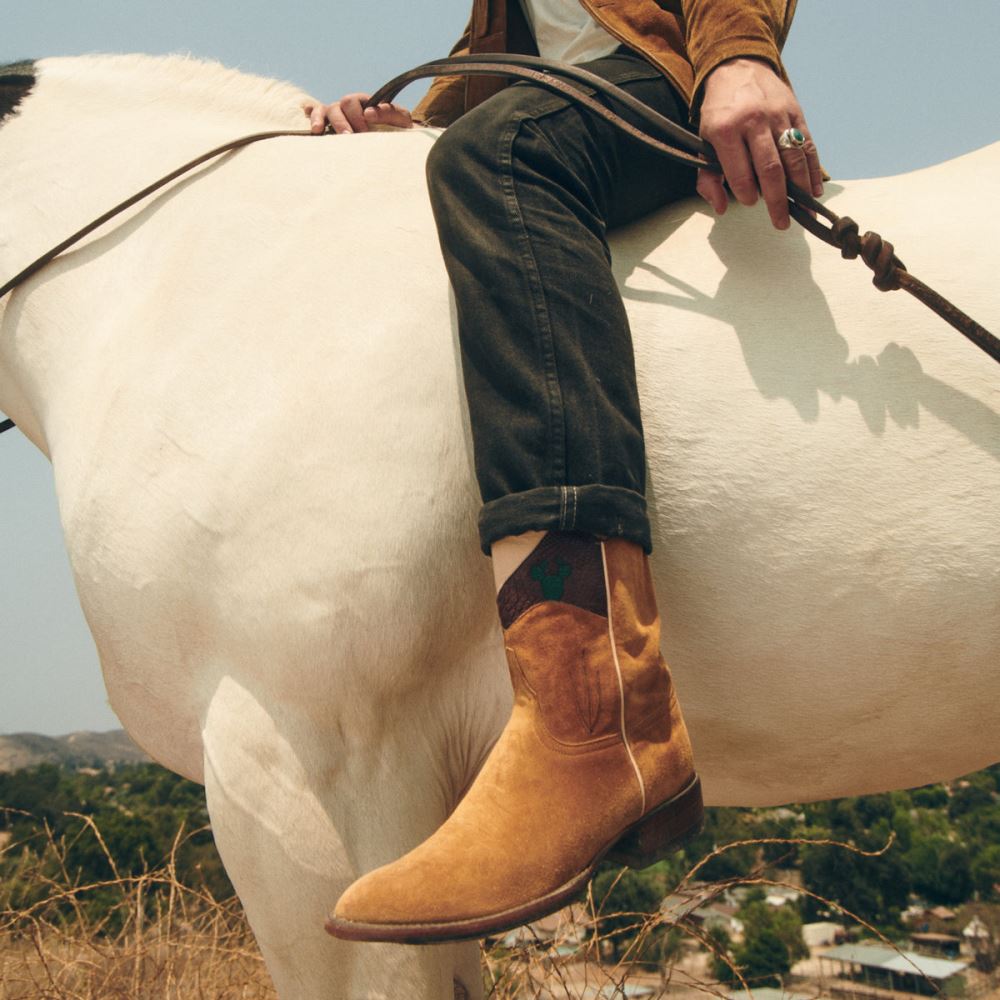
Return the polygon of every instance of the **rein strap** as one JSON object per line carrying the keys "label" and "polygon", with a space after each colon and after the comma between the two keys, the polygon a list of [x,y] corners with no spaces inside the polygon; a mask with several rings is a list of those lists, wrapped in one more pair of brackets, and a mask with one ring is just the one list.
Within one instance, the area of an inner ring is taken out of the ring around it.
{"label": "rein strap", "polygon": [[[567,97],[663,155],[688,166],[722,173],[715,152],[707,142],[656,112],[620,88],[580,67],[550,62],[539,57],[492,53],[487,59],[472,54],[427,62],[390,80],[365,103],[368,107],[391,101],[410,81],[446,74],[504,76],[529,81]],[[904,288],[1000,364],[1000,340],[939,294],[909,273],[895,254],[891,244],[872,231],[860,236],[858,225],[848,217],[840,217],[798,186],[788,183],[789,209],[793,218],[816,237],[839,249],[846,260],[860,257],[874,273],[873,283],[881,292]],[[284,130],[256,133],[228,142],[191,160],[120,203],[51,249],[0,287],[0,299],[33,276],[55,258],[118,215],[166,185],[208,161],[254,143],[275,137],[315,135],[310,130]],[[641,128],[595,98],[596,93],[642,122]],[[0,421],[0,434],[15,426],[12,420]],[[817,221],[820,215],[831,223],[830,228]]]}

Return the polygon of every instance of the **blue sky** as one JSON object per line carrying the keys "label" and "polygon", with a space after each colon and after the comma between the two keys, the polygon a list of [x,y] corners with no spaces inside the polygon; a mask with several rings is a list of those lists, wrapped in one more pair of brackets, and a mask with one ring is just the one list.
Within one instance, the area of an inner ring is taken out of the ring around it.
{"label": "blue sky", "polygon": [[[895,174],[944,160],[1000,139],[1000,63],[994,50],[1000,34],[1000,4],[995,0],[876,0],[839,0],[835,3],[801,0],[785,60],[827,168],[837,179]],[[350,90],[371,89],[406,67],[446,53],[465,22],[470,0],[380,0],[379,4],[244,0],[174,0],[46,0],[8,6],[0,36],[0,64],[22,58],[102,52],[191,53],[256,73],[285,78],[328,100]],[[0,440],[0,733],[31,731],[55,735],[82,729],[112,729],[118,722],[107,707],[94,649],[76,602],[61,539],[48,463],[14,431]],[[969,197],[996,198],[996,191],[970,192]],[[403,96],[411,102],[421,91],[415,87]]]}

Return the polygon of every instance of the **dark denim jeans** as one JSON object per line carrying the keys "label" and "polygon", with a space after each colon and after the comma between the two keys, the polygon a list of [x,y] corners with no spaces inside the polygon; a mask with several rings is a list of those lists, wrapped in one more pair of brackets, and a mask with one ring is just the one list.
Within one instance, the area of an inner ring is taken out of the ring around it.
{"label": "dark denim jeans", "polygon": [[[445,261],[456,299],[465,385],[470,411],[477,475],[484,504],[479,521],[484,552],[497,539],[531,530],[574,531],[601,538],[621,536],[651,549],[645,498],[645,454],[628,319],[612,274],[606,231],[694,193],[695,171],[667,160],[594,115],[541,88],[519,82],[464,115],[438,139],[428,161],[428,183]],[[687,106],[667,80],[640,57],[625,50],[586,65],[676,122],[687,123]]]}

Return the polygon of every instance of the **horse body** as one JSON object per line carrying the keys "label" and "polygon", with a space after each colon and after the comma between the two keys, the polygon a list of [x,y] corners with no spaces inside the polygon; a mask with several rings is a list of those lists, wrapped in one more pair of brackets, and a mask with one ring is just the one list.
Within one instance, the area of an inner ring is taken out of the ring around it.
{"label": "horse body", "polygon": [[[0,404],[52,459],[62,521],[82,604],[97,644],[112,704],[131,734],[162,763],[206,784],[215,835],[283,997],[445,996],[454,976],[476,987],[477,949],[358,947],[327,939],[321,920],[341,889],[359,873],[396,856],[435,829],[471,778],[505,717],[510,701],[485,560],[477,553],[475,489],[449,293],[425,196],[422,167],[433,131],[336,139],[280,139],[247,149],[181,182],[52,265],[0,306]],[[995,668],[1000,659],[1000,390],[991,361],[902,294],[877,296],[863,269],[801,234],[773,234],[762,212],[734,210],[717,220],[685,203],[617,233],[612,249],[634,332],[647,435],[656,581],[664,614],[666,650],[683,700],[709,803],[757,805],[857,794],[954,777],[1000,758]],[[299,92],[191,61],[104,58],[43,61],[37,86],[0,132],[0,274],[11,274],[66,234],[186,158],[247,131],[302,126]],[[1000,326],[994,283],[998,210],[966,202],[976,177],[1000,168],[1000,144],[928,171],[833,189],[833,204],[896,240],[908,265],[990,327]]]}

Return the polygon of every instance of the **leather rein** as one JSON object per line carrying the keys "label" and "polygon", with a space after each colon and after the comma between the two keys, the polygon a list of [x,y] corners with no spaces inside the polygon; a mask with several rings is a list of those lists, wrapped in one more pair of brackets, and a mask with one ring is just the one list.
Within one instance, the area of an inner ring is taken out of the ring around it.
{"label": "leather rein", "polygon": [[[403,88],[415,80],[442,75],[505,76],[528,81],[565,96],[666,157],[695,168],[722,173],[713,149],[707,142],[663,116],[608,81],[577,66],[554,63],[539,57],[492,53],[487,57],[466,55],[431,61],[397,76],[371,96],[366,107],[392,101]],[[789,209],[791,216],[814,236],[839,249],[846,260],[860,257],[874,273],[873,283],[881,292],[904,288],[1000,364],[1000,340],[951,303],[908,272],[894,252],[893,245],[872,231],[861,235],[857,224],[851,218],[838,216],[810,194],[788,182]],[[310,130],[281,130],[251,134],[221,145],[191,160],[120,203],[54,247],[0,287],[1,299],[89,234],[166,185],[208,161],[261,140],[285,136],[314,136]],[[596,94],[610,101],[642,123],[641,128],[599,101]],[[15,426],[12,420],[0,421],[0,433]],[[828,227],[818,217],[828,220]]]}

